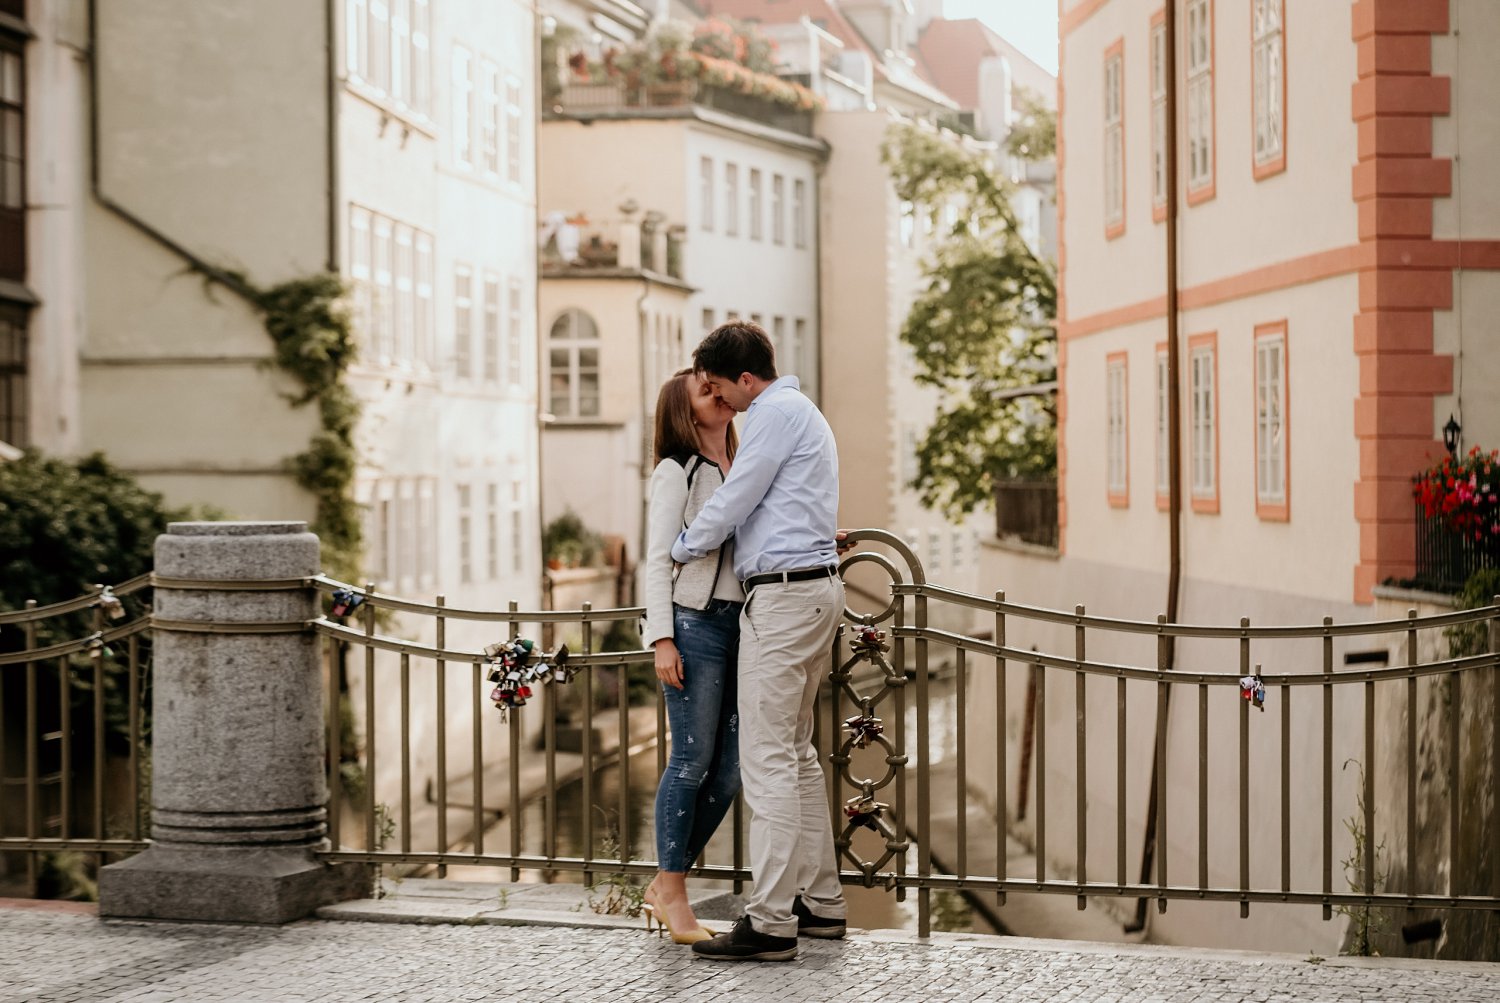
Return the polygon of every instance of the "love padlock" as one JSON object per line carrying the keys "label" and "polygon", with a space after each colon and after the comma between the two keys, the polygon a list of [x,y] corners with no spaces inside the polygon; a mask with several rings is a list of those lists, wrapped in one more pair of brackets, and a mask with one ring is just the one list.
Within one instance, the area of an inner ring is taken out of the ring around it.
{"label": "love padlock", "polygon": [[355,610],[365,602],[365,597],[360,593],[346,589],[339,589],[332,593],[332,603],[330,611],[332,616],[342,618]]}
{"label": "love padlock", "polygon": [[875,800],[873,796],[856,795],[845,802],[844,813],[854,826],[867,828],[878,833],[879,829],[877,822],[889,805]]}
{"label": "love padlock", "polygon": [[1240,693],[1242,699],[1251,702],[1254,707],[1263,712],[1266,693],[1264,684],[1260,676],[1246,676],[1239,679]]}
{"label": "love padlock", "polygon": [[126,612],[120,599],[113,594],[111,587],[105,586],[98,597],[97,604],[110,620],[119,620],[125,616]]}
{"label": "love padlock", "polygon": [[848,717],[844,722],[844,728],[849,731],[855,747],[862,749],[867,747],[875,738],[883,733],[883,723],[879,717],[859,715]]}
{"label": "love padlock", "polygon": [[861,655],[872,655],[878,652],[884,652],[889,650],[889,644],[886,639],[886,633],[870,625],[861,625],[850,639],[851,652]]}

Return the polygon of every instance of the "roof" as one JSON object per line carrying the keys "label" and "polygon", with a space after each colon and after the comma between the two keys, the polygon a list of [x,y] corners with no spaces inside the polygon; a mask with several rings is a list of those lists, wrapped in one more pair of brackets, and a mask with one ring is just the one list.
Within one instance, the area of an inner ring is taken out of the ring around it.
{"label": "roof", "polygon": [[925,74],[968,111],[979,106],[979,76],[981,64],[985,58],[1005,58],[1012,66],[1013,81],[1039,93],[1044,103],[1050,106],[1055,103],[1055,77],[977,19],[953,20],[933,19],[922,32],[917,46]]}

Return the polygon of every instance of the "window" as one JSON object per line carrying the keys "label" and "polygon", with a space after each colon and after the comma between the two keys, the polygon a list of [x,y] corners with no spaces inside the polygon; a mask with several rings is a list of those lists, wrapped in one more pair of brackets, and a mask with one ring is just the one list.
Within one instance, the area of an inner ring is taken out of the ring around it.
{"label": "window", "polygon": [[522,354],[523,332],[523,316],[522,285],[520,279],[513,276],[508,281],[508,308],[506,338],[507,379],[513,389],[520,390],[523,384],[523,363]]}
{"label": "window", "polygon": [[751,168],[749,175],[749,183],[750,187],[749,196],[749,235],[751,240],[759,241],[763,239],[763,185],[762,172],[758,169]]}
{"label": "window", "polygon": [[25,208],[24,168],[25,164],[24,131],[24,63],[20,52],[0,48],[0,208],[21,210]]}
{"label": "window", "polygon": [[1254,128],[1253,172],[1257,179],[1284,169],[1285,72],[1283,30],[1286,0],[1253,0],[1252,21],[1252,84]]}
{"label": "window", "polygon": [[430,114],[430,0],[345,0],[345,69],[350,79],[385,96],[395,105],[425,115]]}
{"label": "window", "polygon": [[414,294],[414,231],[410,226],[398,223],[394,227],[395,243],[393,287],[394,292],[393,357],[409,362],[414,356],[413,348],[416,304]]}
{"label": "window", "polygon": [[473,582],[471,489],[469,485],[457,485],[458,513],[459,577],[461,582],[467,584]]}
{"label": "window", "polygon": [[1107,468],[1107,488],[1110,504],[1118,506],[1128,505],[1128,416],[1127,389],[1127,357],[1125,353],[1115,353],[1108,356],[1106,364]]}
{"label": "window", "polygon": [[424,115],[430,116],[432,110],[430,36],[431,31],[430,5],[429,0],[412,0],[412,19],[410,36],[412,79],[411,89],[413,109]]}
{"label": "window", "polygon": [[1125,231],[1125,187],[1123,100],[1123,41],[1118,41],[1106,51],[1104,69],[1104,197],[1106,237],[1116,237]]}
{"label": "window", "polygon": [[571,309],[559,316],[552,326],[549,335],[549,410],[558,419],[598,418],[600,411],[599,331],[593,319],[581,310]]}
{"label": "window", "polygon": [[805,367],[803,356],[807,343],[806,335],[807,331],[807,321],[801,317],[794,320],[792,341],[789,350],[790,362],[792,367],[791,371],[800,375],[811,376],[803,371]]}
{"label": "window", "polygon": [[403,579],[410,579],[414,585],[417,572],[417,554],[419,550],[417,535],[417,500],[415,494],[415,483],[410,479],[399,482],[397,498],[398,523],[397,528],[397,547],[399,576]]}
{"label": "window", "polygon": [[790,366],[791,359],[786,341],[786,331],[785,318],[778,316],[774,316],[772,324],[772,339],[776,365],[779,372],[785,374],[793,371]]}
{"label": "window", "polygon": [[455,265],[454,301],[455,375],[461,379],[469,378],[473,375],[472,356],[473,349],[472,338],[473,300],[472,292],[472,272],[468,265]]}
{"label": "window", "polygon": [[1151,155],[1153,220],[1165,220],[1167,192],[1166,130],[1166,52],[1164,14],[1159,12],[1152,18],[1150,35],[1151,75]]}
{"label": "window", "polygon": [[486,486],[486,537],[487,555],[486,568],[488,581],[498,580],[500,576],[500,537],[499,514],[499,484],[491,483]]}
{"label": "window", "polygon": [[739,177],[738,164],[725,164],[725,235],[730,236],[737,236],[739,229]]}
{"label": "window", "polygon": [[497,382],[500,377],[500,360],[501,342],[500,319],[500,281],[498,276],[487,272],[483,279],[483,317],[482,336],[483,352],[482,371],[484,381]]}
{"label": "window", "polygon": [[700,215],[700,227],[706,231],[714,231],[714,165],[711,157],[701,157],[700,162],[700,191],[699,195]]}
{"label": "window", "polygon": [[488,61],[482,61],[481,66],[482,94],[481,103],[479,160],[487,174],[498,176],[500,172],[500,139],[502,132],[502,112],[499,67]]}
{"label": "window", "polygon": [[377,359],[389,360],[393,354],[394,316],[395,308],[393,292],[394,225],[392,220],[376,214],[373,218],[373,273],[372,312],[370,329],[371,341]]}
{"label": "window", "polygon": [[349,208],[348,269],[352,288],[353,318],[356,327],[367,336],[372,320],[372,275],[371,214],[369,210],[352,204]]}
{"label": "window", "polygon": [[1288,516],[1288,470],[1289,444],[1287,431],[1286,354],[1286,322],[1257,326],[1255,330],[1256,427],[1256,513],[1264,518],[1285,520]]}
{"label": "window", "polygon": [[390,40],[389,95],[397,104],[410,106],[412,95],[412,70],[410,36],[411,30],[411,0],[394,0],[390,4]]}
{"label": "window", "polygon": [[506,127],[507,179],[514,184],[520,184],[522,180],[522,95],[521,82],[512,76],[506,80]]}
{"label": "window", "polygon": [[1212,197],[1214,182],[1214,92],[1213,69],[1213,24],[1211,0],[1188,0],[1186,10],[1187,34],[1187,78],[1188,192],[1190,204]]}
{"label": "window", "polygon": [[938,530],[930,530],[928,534],[927,551],[927,566],[926,571],[935,576],[942,572],[942,533]]}
{"label": "window", "polygon": [[780,174],[774,174],[772,181],[771,212],[771,220],[772,242],[777,245],[784,245],[786,240],[785,217],[785,178]]}
{"label": "window", "polygon": [[518,478],[511,481],[511,502],[510,511],[512,572],[519,575],[523,571],[524,551],[522,494],[523,490],[522,483]]}
{"label": "window", "polygon": [[704,308],[702,311],[701,325],[702,331],[705,336],[710,333],[715,329],[715,311],[711,308]]}
{"label": "window", "polygon": [[419,485],[417,502],[420,543],[417,554],[417,572],[419,585],[430,586],[435,583],[436,577],[435,559],[438,549],[434,494],[435,482],[432,478],[423,478]]}
{"label": "window", "polygon": [[913,202],[908,200],[902,200],[899,204],[899,231],[902,245],[907,248],[915,248],[916,226],[915,206]]}
{"label": "window", "polygon": [[0,441],[14,446],[23,447],[29,444],[28,345],[27,310],[23,307],[3,303],[0,307]]}
{"label": "window", "polygon": [[763,315],[759,313],[752,313],[750,317],[750,322],[759,327],[764,327],[763,322]]}
{"label": "window", "polygon": [[390,580],[391,560],[388,539],[391,522],[391,503],[388,497],[380,497],[388,488],[378,482],[374,487],[375,497],[365,511],[366,520],[365,533],[369,543],[369,565],[368,576],[373,581],[380,582]]}
{"label": "window", "polygon": [[1217,415],[1216,334],[1205,334],[1190,338],[1190,388],[1191,398],[1190,431],[1190,456],[1192,505],[1195,511],[1218,512],[1217,457]]}
{"label": "window", "polygon": [[901,488],[907,488],[914,484],[918,476],[919,470],[918,458],[919,436],[916,427],[910,424],[903,424],[900,458],[900,468]]}
{"label": "window", "polygon": [[793,236],[795,248],[804,248],[808,247],[808,230],[806,188],[806,182],[801,179],[795,179],[793,187]]}
{"label": "window", "polygon": [[1170,391],[1167,347],[1163,344],[1157,346],[1155,358],[1155,422],[1156,444],[1155,467],[1155,489],[1159,508],[1169,505],[1170,483],[1170,446],[1169,423]]}
{"label": "window", "polygon": [[434,261],[432,236],[417,230],[414,242],[415,266],[414,275],[415,308],[414,325],[414,357],[430,367],[434,359],[433,333]]}
{"label": "window", "polygon": [[474,159],[473,124],[473,108],[474,86],[472,58],[468,51],[456,46],[453,51],[452,74],[452,128],[455,159],[462,165],[471,165]]}

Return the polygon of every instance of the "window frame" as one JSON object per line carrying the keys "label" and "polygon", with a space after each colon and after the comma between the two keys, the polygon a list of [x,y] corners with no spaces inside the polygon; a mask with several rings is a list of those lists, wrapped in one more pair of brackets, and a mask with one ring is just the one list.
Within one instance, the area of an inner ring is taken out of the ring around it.
{"label": "window frame", "polygon": [[716,177],[716,168],[714,158],[704,155],[699,157],[699,227],[705,232],[715,232]]}
{"label": "window frame", "polygon": [[[1255,326],[1252,357],[1254,380],[1254,391],[1252,397],[1255,445],[1253,460],[1255,468],[1254,484],[1257,517],[1267,521],[1290,521],[1290,433],[1288,339],[1288,326],[1286,318]],[[1276,373],[1280,444],[1268,443],[1265,438],[1268,421],[1262,410],[1264,370],[1262,366],[1263,347],[1276,345],[1278,366]],[[1279,464],[1280,492],[1267,491],[1261,475],[1272,458]]]}
{"label": "window frame", "polygon": [[477,165],[482,167],[484,175],[497,180],[501,175],[503,129],[502,125],[503,109],[501,90],[501,72],[499,66],[491,60],[481,58],[479,67],[480,89],[477,101],[481,109],[479,117],[479,137]]}
{"label": "window frame", "polygon": [[725,215],[724,234],[728,237],[737,237],[739,233],[740,218],[739,203],[739,164],[727,161],[724,166],[724,205]]}
{"label": "window frame", "polygon": [[[1211,199],[1216,195],[1217,156],[1216,151],[1216,13],[1214,0],[1186,0],[1184,22],[1185,27],[1184,40],[1186,48],[1185,69],[1186,137],[1188,145],[1187,166],[1187,205],[1195,206]],[[1201,48],[1195,44],[1193,13],[1201,10],[1205,36]],[[1195,173],[1195,156],[1201,143],[1204,166]]]}
{"label": "window frame", "polygon": [[521,79],[513,74],[505,77],[504,103],[505,113],[504,141],[505,145],[505,177],[510,184],[519,186],[523,183],[524,171],[524,159],[522,155],[524,142],[524,124],[522,110],[524,95]]}
{"label": "window frame", "polygon": [[1129,413],[1128,352],[1122,351],[1107,354],[1105,369],[1106,384],[1105,403],[1106,429],[1106,485],[1108,502],[1111,507],[1123,508],[1129,505]]}
{"label": "window frame", "polygon": [[501,293],[502,287],[500,274],[486,268],[481,276],[479,311],[481,317],[480,334],[480,377],[484,383],[499,383],[504,370]]}
{"label": "window frame", "polygon": [[793,181],[793,196],[792,203],[794,248],[805,249],[809,246],[807,191],[806,179],[796,177]]}
{"label": "window frame", "polygon": [[1152,15],[1150,23],[1148,56],[1149,60],[1151,110],[1151,148],[1152,214],[1153,222],[1164,222],[1167,213],[1166,84],[1167,61],[1165,30],[1165,11],[1162,7]]}
{"label": "window frame", "polygon": [[455,261],[453,276],[454,334],[453,373],[456,380],[468,380],[473,378],[473,352],[475,304],[474,287],[475,270],[467,263]]}
{"label": "window frame", "polygon": [[[1196,512],[1211,514],[1220,512],[1220,447],[1219,436],[1220,398],[1218,380],[1217,332],[1207,332],[1189,337],[1189,476],[1191,507]],[[1205,479],[1200,479],[1200,458],[1207,449]],[[1200,417],[1200,403],[1206,400],[1206,421]],[[1199,360],[1207,358],[1206,376]]]}
{"label": "window frame", "polygon": [[[601,420],[602,409],[601,374],[602,339],[597,321],[587,311],[577,307],[567,307],[559,312],[548,327],[547,348],[547,409],[558,423],[579,422],[596,422]],[[553,406],[558,396],[555,387],[558,371],[552,362],[556,351],[567,351],[567,368],[563,374],[569,408],[566,414]],[[583,375],[592,371],[595,386],[593,412],[583,413],[581,403],[583,396],[580,391]],[[582,351],[590,348],[595,352],[592,367],[584,367],[581,356]],[[587,321],[593,336],[580,335],[580,319]],[[559,326],[568,320],[568,329],[562,336],[558,334]]]}
{"label": "window frame", "polygon": [[[1251,29],[1251,156],[1253,178],[1258,181],[1286,170],[1287,126],[1286,5],[1285,0],[1252,0],[1250,7]],[[1261,137],[1261,111],[1263,99],[1267,108],[1275,107],[1279,128],[1278,143],[1274,153],[1263,157],[1259,148]],[[1260,60],[1260,50],[1274,37],[1279,64],[1278,71],[1266,76]],[[1276,23],[1273,30],[1263,30],[1263,23],[1258,20],[1257,13],[1262,9],[1274,11]],[[1277,88],[1277,101],[1271,103],[1266,89],[1273,81]]]}
{"label": "window frame", "polygon": [[748,210],[749,214],[749,240],[760,242],[764,240],[764,196],[763,189],[764,181],[762,169],[752,166],[749,170]]}
{"label": "window frame", "polygon": [[30,414],[32,395],[30,376],[31,335],[29,329],[29,309],[22,304],[0,301],[0,348],[10,343],[9,352],[0,352],[0,441],[21,448],[31,444],[31,427]]}
{"label": "window frame", "polygon": [[455,162],[463,169],[473,170],[477,165],[477,145],[475,141],[475,56],[466,47],[455,45],[452,52],[451,63],[452,100],[450,104],[451,120],[450,127],[453,137]]}
{"label": "window frame", "polygon": [[1104,103],[1103,127],[1104,159],[1104,186],[1103,213],[1106,240],[1114,239],[1124,234],[1126,225],[1127,189],[1127,167],[1125,159],[1124,40],[1121,36],[1104,51],[1102,80]]}
{"label": "window frame", "polygon": [[772,243],[777,246],[785,246],[786,242],[786,177],[777,172],[772,179],[771,202],[772,226]]}
{"label": "window frame", "polygon": [[520,393],[525,386],[523,351],[524,341],[523,332],[525,313],[523,289],[521,279],[515,275],[510,275],[506,284],[506,299],[505,328],[503,338],[504,380],[513,392]]}

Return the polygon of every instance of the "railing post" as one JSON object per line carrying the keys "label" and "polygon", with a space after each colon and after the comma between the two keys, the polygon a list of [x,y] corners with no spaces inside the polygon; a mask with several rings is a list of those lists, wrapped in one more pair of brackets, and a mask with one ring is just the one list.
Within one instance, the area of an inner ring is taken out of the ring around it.
{"label": "railing post", "polygon": [[309,914],[323,904],[368,893],[370,876],[366,866],[322,863],[316,853],[326,849],[327,792],[319,646],[304,624],[317,615],[317,593],[295,581],[318,573],[320,541],[301,522],[173,523],[155,545],[157,584],[154,596],[152,845],[140,854],[100,871],[100,916],[280,924]]}

